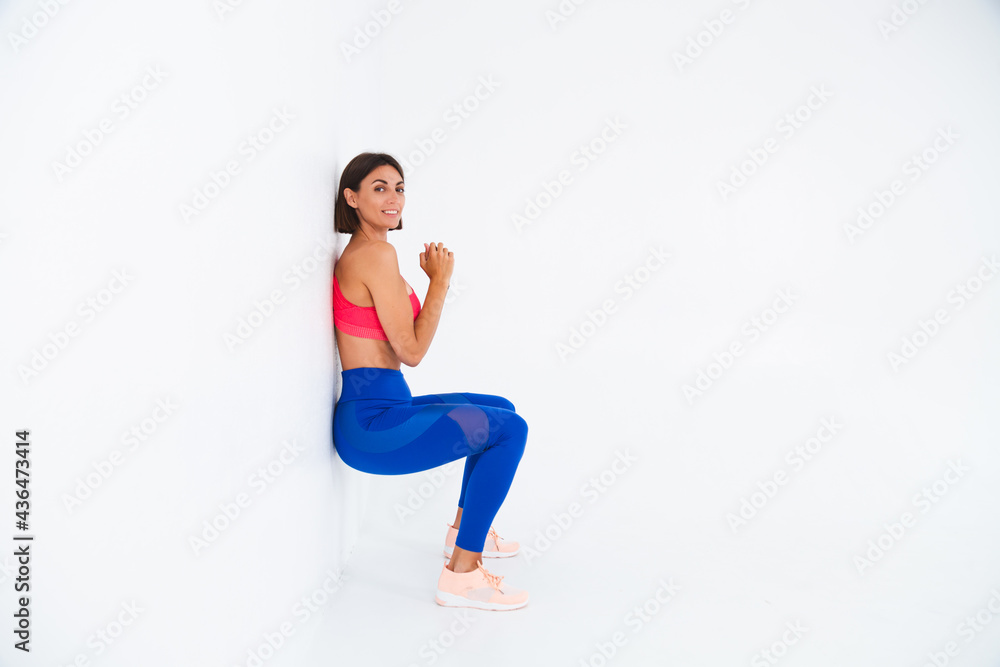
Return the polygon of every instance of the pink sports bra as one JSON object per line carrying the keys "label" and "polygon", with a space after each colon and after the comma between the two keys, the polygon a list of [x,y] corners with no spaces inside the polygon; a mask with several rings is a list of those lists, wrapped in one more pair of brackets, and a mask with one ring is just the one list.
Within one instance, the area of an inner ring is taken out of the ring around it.
{"label": "pink sports bra", "polygon": [[[333,280],[333,312],[334,326],[348,334],[364,338],[389,341],[377,316],[375,306],[363,307],[355,305],[346,299],[340,290],[335,274]],[[409,295],[413,311],[413,318],[416,319],[420,311],[421,305],[414,290]]]}

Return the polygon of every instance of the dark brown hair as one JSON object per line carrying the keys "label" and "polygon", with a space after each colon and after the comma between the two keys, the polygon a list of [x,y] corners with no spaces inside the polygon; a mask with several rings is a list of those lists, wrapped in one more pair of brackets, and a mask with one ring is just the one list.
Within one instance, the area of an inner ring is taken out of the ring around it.
{"label": "dark brown hair", "polygon": [[[383,153],[374,153],[366,152],[358,155],[350,161],[344,169],[340,178],[335,203],[335,231],[341,233],[354,234],[360,227],[360,222],[356,209],[350,206],[344,196],[344,189],[350,189],[355,192],[360,192],[362,181],[376,168],[383,165],[388,165],[396,169],[402,179],[403,171],[397,160],[390,155]],[[400,216],[399,224],[391,230],[402,230],[402,220]]]}

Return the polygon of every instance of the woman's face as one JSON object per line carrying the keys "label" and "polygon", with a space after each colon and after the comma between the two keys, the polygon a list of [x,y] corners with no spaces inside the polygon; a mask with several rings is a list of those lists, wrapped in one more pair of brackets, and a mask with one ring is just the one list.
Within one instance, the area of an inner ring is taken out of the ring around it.
{"label": "woman's face", "polygon": [[398,226],[405,200],[403,182],[399,173],[394,167],[387,165],[380,165],[364,178],[358,191],[346,190],[354,196],[348,196],[348,204],[356,208],[360,220],[378,228],[392,229]]}

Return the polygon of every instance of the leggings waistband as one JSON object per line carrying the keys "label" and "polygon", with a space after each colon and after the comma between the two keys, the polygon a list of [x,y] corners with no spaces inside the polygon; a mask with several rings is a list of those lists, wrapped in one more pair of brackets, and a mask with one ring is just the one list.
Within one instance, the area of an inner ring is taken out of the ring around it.
{"label": "leggings waistband", "polygon": [[338,402],[367,399],[375,399],[409,401],[413,398],[401,370],[375,367],[360,367],[354,369],[342,370],[342,391]]}

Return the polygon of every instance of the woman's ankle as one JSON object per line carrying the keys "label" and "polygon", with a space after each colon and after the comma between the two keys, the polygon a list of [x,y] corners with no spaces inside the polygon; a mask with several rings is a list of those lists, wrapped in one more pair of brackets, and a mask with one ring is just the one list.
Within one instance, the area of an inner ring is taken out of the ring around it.
{"label": "woman's ankle", "polygon": [[459,573],[471,572],[476,570],[481,559],[482,555],[471,552],[464,552],[455,557],[448,563],[447,567],[454,572]]}

